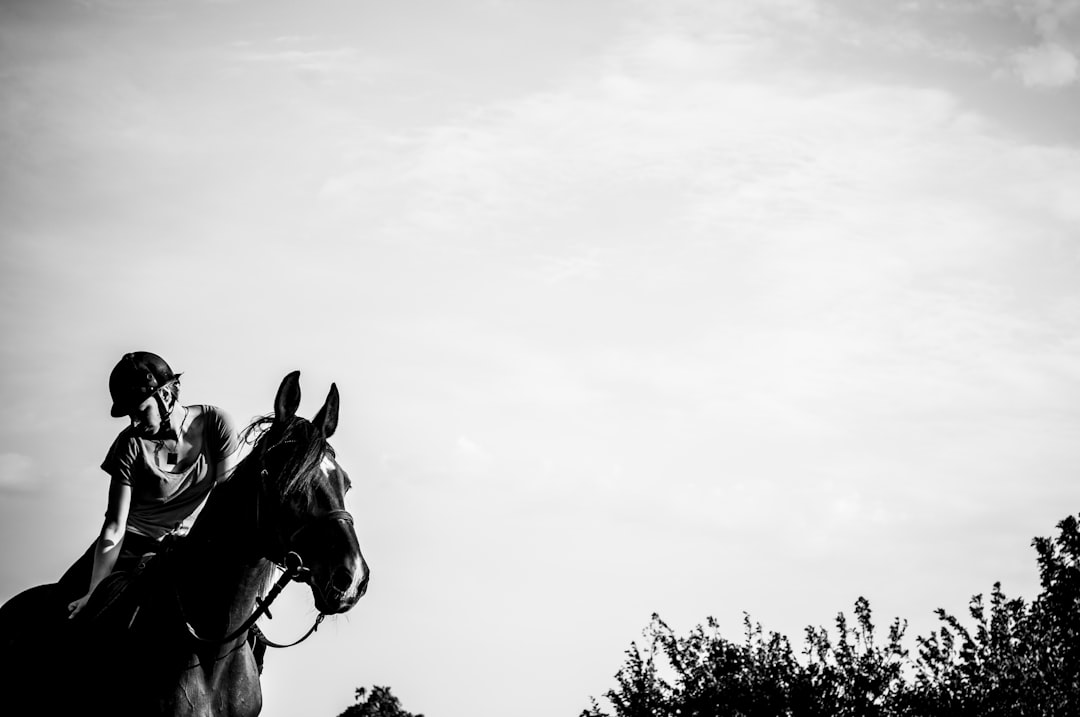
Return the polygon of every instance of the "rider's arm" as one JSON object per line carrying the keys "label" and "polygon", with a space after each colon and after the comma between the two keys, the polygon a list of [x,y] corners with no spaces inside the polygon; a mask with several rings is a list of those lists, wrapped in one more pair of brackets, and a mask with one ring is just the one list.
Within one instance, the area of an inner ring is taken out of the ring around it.
{"label": "rider's arm", "polygon": [[92,592],[103,579],[112,572],[117,560],[126,528],[131,499],[131,486],[114,479],[110,484],[108,504],[104,520],[95,551],[93,571],[89,591]]}
{"label": "rider's arm", "polygon": [[215,482],[220,482],[228,480],[231,476],[239,461],[240,455],[240,451],[236,450],[216,463],[215,468]]}
{"label": "rider's arm", "polygon": [[214,465],[214,478],[215,483],[226,481],[231,477],[242,456],[242,443],[230,416],[220,408],[211,407],[208,413],[208,422],[207,433],[211,438],[213,447],[211,453],[217,459]]}
{"label": "rider's arm", "polygon": [[92,575],[88,589],[85,595],[72,603],[69,607],[72,618],[83,608],[96,587],[113,571],[119,556],[126,528],[131,499],[131,486],[114,478],[110,484],[108,503],[103,524],[95,546]]}

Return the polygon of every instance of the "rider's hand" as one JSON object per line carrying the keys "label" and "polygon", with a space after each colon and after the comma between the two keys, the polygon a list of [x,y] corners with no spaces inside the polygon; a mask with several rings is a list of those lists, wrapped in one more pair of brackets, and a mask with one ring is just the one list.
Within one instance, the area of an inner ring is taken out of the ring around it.
{"label": "rider's hand", "polygon": [[69,615],[69,619],[74,618],[85,606],[91,594],[87,593],[87,594],[68,604]]}

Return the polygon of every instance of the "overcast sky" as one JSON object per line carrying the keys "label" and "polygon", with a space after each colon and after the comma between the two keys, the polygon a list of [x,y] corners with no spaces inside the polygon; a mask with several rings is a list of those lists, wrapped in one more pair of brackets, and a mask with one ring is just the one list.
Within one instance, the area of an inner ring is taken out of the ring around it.
{"label": "overcast sky", "polygon": [[[308,417],[336,381],[342,393],[341,425],[333,442],[356,487],[351,502],[372,575],[368,596],[300,646],[267,655],[264,717],[338,715],[360,686],[389,685],[408,710],[433,717],[574,716],[603,693],[654,611],[682,634],[712,615],[737,640],[743,613],[798,642],[806,625],[825,625],[866,595],[881,625],[898,616],[926,635],[938,606],[956,612],[999,579],[1010,597],[1038,594],[1033,537],[1051,534],[1080,498],[1080,3],[1075,0],[670,0],[652,1],[8,0],[0,5],[0,400],[0,599],[59,576],[97,534],[109,480],[97,467],[122,421],[108,417],[107,374],[124,351],[152,350],[184,373],[184,402],[219,404],[241,424],[269,410],[280,378],[299,368]],[[314,617],[310,597],[294,585],[263,630],[279,643],[299,637]]]}

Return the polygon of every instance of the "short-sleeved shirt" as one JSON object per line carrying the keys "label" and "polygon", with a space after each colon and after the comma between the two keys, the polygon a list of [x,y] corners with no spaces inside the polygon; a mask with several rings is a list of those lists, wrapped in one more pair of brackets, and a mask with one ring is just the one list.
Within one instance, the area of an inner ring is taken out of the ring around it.
{"label": "short-sleeved shirt", "polygon": [[188,406],[190,425],[186,432],[193,449],[174,466],[161,459],[164,451],[160,442],[139,437],[129,428],[119,433],[100,467],[116,481],[131,487],[131,499],[127,527],[128,531],[155,539],[175,530],[185,531],[190,525],[217,479],[215,468],[219,462],[239,449],[239,440],[230,418],[218,407],[207,405]]}

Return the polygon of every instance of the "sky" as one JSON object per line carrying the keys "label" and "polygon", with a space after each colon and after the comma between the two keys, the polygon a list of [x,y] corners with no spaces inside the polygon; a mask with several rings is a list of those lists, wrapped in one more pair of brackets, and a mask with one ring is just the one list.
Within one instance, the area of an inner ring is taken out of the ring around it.
{"label": "sky", "polygon": [[[298,647],[270,651],[263,677],[264,717],[339,715],[362,686],[388,685],[407,710],[432,717],[575,716],[615,685],[614,674],[655,611],[680,635],[713,616],[730,639],[741,638],[743,615],[798,642],[806,625],[826,626],[864,595],[879,625],[906,618],[911,638],[934,629],[936,607],[962,615],[969,598],[1000,581],[1007,595],[1032,599],[1039,589],[1032,538],[1051,535],[1080,497],[1080,3],[1075,0],[641,0],[362,0],[4,0],[0,5],[0,486],[0,600],[59,576],[98,533],[109,479],[98,467],[123,420],[109,418],[108,372],[125,351],[154,350],[183,373],[182,401],[220,405],[241,425],[269,410],[285,373],[301,370],[302,415],[313,416],[334,382],[343,397],[335,450],[354,483],[349,502],[372,577],[367,596]],[[292,585],[262,629],[278,643],[299,637],[315,618],[310,595]]]}

